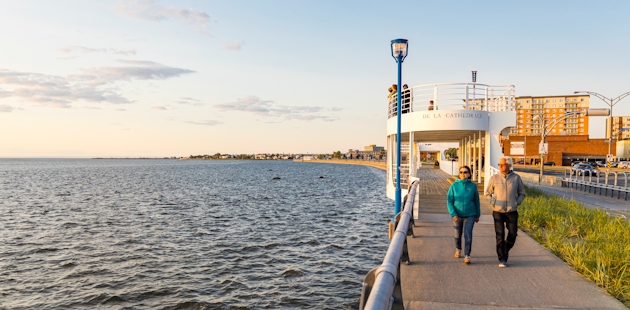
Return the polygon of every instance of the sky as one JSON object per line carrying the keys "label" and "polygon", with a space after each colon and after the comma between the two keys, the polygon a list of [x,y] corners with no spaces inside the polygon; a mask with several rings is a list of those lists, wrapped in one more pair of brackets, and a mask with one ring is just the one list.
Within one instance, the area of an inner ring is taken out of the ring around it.
{"label": "sky", "polygon": [[[328,153],[362,148],[368,144],[386,145],[387,88],[397,80],[397,65],[390,52],[390,40],[400,38],[409,39],[409,53],[402,66],[403,83],[411,85],[471,82],[471,70],[477,70],[477,83],[493,85],[515,85],[517,96],[571,95],[576,90],[594,91],[612,99],[630,90],[630,18],[630,1],[448,1],[270,0],[191,1],[142,0],[130,1],[100,0],[18,1],[0,0],[0,157],[158,157],[215,154],[292,153]],[[605,119],[590,119],[591,138],[604,138]],[[630,96],[614,106],[614,116],[630,115]],[[605,102],[591,96],[591,108],[608,108]]]}

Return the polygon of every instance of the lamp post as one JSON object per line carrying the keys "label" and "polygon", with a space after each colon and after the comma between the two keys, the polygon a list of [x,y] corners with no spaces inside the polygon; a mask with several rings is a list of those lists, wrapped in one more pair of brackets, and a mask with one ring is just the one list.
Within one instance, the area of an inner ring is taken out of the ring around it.
{"label": "lamp post", "polygon": [[475,106],[477,106],[476,99],[476,80],[477,72],[475,69],[473,72],[472,70],[472,74],[473,90],[473,102]]}
{"label": "lamp post", "polygon": [[613,116],[612,112],[613,110],[613,106],[618,102],[624,98],[630,95],[630,92],[624,93],[615,98],[608,98],[598,93],[593,92],[589,91],[575,91],[574,94],[585,93],[596,97],[604,101],[609,106],[610,110],[610,126],[609,124],[610,129],[607,130],[609,135],[607,161],[607,167],[610,168],[611,162],[608,155],[612,155],[611,152],[611,148],[613,136],[612,132],[613,122]]}
{"label": "lamp post", "polygon": [[392,56],[396,61],[398,65],[397,108],[397,129],[396,162],[396,179],[395,202],[395,207],[394,218],[401,210],[401,193],[400,180],[401,152],[401,87],[401,78],[402,64],[406,56],[407,56],[408,40],[404,39],[396,39],[391,41],[391,50]]}
{"label": "lamp post", "polygon": [[593,116],[610,116],[610,109],[596,109],[585,109],[582,111],[572,112],[568,112],[550,121],[549,130],[546,130],[545,121],[541,114],[535,117],[542,121],[541,139],[541,143],[539,147],[539,152],[541,156],[540,166],[539,183],[541,185],[544,171],[544,155],[549,151],[545,147],[545,137],[559,122],[564,120],[569,117],[578,115]]}

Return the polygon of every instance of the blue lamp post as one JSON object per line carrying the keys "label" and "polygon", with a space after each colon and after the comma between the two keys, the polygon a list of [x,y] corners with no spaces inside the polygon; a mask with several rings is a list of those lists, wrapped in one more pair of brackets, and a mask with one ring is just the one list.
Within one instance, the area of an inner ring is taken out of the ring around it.
{"label": "blue lamp post", "polygon": [[401,89],[401,76],[402,64],[406,56],[407,56],[408,40],[404,39],[396,39],[391,41],[391,48],[392,56],[396,61],[398,65],[398,75],[397,98],[397,127],[396,162],[396,180],[395,203],[395,209],[394,216],[401,212],[401,196],[400,177],[401,155]]}

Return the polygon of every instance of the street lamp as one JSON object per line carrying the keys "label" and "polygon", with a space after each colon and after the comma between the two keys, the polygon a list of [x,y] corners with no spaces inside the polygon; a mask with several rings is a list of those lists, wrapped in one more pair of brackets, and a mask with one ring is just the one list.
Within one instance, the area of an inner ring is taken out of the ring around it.
{"label": "street lamp", "polygon": [[611,161],[610,157],[612,156],[611,151],[611,147],[613,136],[612,132],[613,122],[613,116],[612,112],[613,110],[613,106],[618,102],[624,98],[630,95],[630,92],[624,93],[615,98],[608,98],[598,93],[593,92],[589,91],[574,91],[574,94],[583,93],[595,96],[604,101],[610,108],[610,123],[608,132],[609,136],[609,144],[607,158],[607,167],[609,167],[610,169]]}
{"label": "street lamp", "polygon": [[392,56],[396,61],[398,65],[398,74],[397,97],[397,136],[396,159],[396,179],[395,202],[395,207],[394,218],[401,210],[401,198],[400,177],[401,155],[401,87],[401,78],[402,64],[407,55],[408,43],[407,45],[408,40],[404,39],[396,39],[391,41],[391,50]]}
{"label": "street lamp", "polygon": [[610,116],[610,109],[604,109],[592,108],[590,109],[586,109],[582,111],[572,112],[568,112],[552,120],[549,125],[549,130],[546,130],[545,119],[540,115],[536,115],[534,119],[538,118],[542,121],[541,132],[541,141],[539,147],[539,152],[541,156],[540,163],[539,184],[543,183],[542,182],[544,170],[544,154],[548,153],[548,147],[545,143],[545,138],[548,134],[559,122],[564,120],[569,117],[578,115],[591,116]]}

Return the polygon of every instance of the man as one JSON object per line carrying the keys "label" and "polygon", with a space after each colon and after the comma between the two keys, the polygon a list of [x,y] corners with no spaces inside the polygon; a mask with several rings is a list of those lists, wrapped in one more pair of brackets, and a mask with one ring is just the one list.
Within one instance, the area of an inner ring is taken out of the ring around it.
{"label": "man", "polygon": [[[525,197],[525,192],[523,183],[519,175],[512,172],[512,158],[508,157],[502,157],[499,162],[499,167],[500,173],[492,176],[489,181],[485,194],[493,207],[493,214],[496,237],[496,249],[499,261],[499,267],[503,268],[507,266],[509,251],[514,245],[517,234],[518,226],[518,213],[517,208],[523,201]],[[506,226],[508,231],[507,238],[505,238],[505,230]]]}

